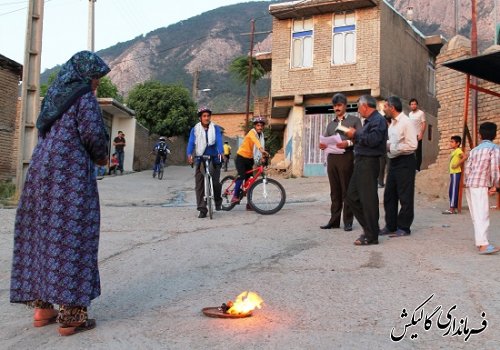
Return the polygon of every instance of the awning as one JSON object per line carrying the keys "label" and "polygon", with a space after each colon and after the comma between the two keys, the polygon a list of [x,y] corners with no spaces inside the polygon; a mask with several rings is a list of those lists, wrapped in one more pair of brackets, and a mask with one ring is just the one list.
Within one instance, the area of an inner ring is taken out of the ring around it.
{"label": "awning", "polygon": [[480,55],[474,57],[449,61],[443,64],[444,66],[494,83],[500,84],[500,51],[496,51],[496,52]]}

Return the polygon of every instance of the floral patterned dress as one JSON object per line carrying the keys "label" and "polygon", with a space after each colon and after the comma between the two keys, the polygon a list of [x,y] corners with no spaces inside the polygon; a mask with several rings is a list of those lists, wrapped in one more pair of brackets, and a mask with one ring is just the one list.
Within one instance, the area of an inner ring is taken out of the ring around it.
{"label": "floral patterned dress", "polygon": [[94,173],[94,161],[106,159],[108,154],[108,137],[97,100],[92,92],[87,92],[76,99],[70,107],[51,126],[46,133],[40,136],[32,158],[16,215],[10,301],[15,303],[37,300],[67,306],[89,306],[91,300],[100,295],[100,281],[98,267],[98,252],[100,221],[100,211],[97,184]]}

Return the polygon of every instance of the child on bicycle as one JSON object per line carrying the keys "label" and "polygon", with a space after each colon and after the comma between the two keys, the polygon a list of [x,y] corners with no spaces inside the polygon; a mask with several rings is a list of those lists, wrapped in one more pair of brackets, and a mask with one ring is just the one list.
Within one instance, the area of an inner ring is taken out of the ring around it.
{"label": "child on bicycle", "polygon": [[264,117],[258,116],[253,119],[254,128],[248,132],[237,152],[237,155],[235,159],[235,165],[238,173],[238,177],[236,181],[233,196],[230,202],[239,204],[240,200],[240,196],[241,186],[244,181],[252,175],[246,173],[253,168],[255,161],[259,161],[262,157],[267,157],[270,155],[265,150],[264,132],[263,131],[266,121]]}
{"label": "child on bicycle", "polygon": [[166,142],[166,138],[162,136],[160,136],[154,148],[154,152],[156,153],[156,157],[154,167],[153,169],[154,173],[158,172],[159,170],[160,160],[163,160],[164,165],[166,162],[167,154],[169,154],[170,150]]}

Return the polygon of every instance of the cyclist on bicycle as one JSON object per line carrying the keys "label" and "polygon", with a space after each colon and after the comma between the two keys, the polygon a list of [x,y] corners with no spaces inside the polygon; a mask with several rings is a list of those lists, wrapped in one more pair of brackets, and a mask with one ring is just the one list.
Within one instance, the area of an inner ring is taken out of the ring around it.
{"label": "cyclist on bicycle", "polygon": [[199,122],[191,130],[187,147],[187,156],[189,164],[195,164],[196,168],[195,173],[195,189],[197,201],[197,210],[200,212],[198,218],[205,218],[207,215],[207,204],[204,198],[204,175],[200,168],[204,162],[199,158],[204,155],[211,155],[211,167],[210,172],[212,176],[214,192],[214,197],[216,210],[221,210],[222,201],[221,194],[220,174],[223,156],[223,142],[221,128],[217,125],[211,122],[212,111],[206,107],[201,107],[198,111]]}
{"label": "cyclist on bicycle", "polygon": [[155,173],[159,171],[160,161],[161,160],[163,160],[164,165],[166,162],[167,154],[169,154],[170,150],[166,142],[166,138],[162,136],[160,136],[154,148],[154,152],[156,153],[156,157],[153,171]]}
{"label": "cyclist on bicycle", "polygon": [[270,155],[265,150],[264,132],[263,131],[266,121],[264,117],[258,116],[253,119],[254,128],[248,132],[237,152],[237,155],[235,159],[235,165],[238,173],[238,177],[235,183],[233,198],[231,200],[232,203],[240,203],[240,191],[243,181],[250,177],[252,175],[246,173],[253,168],[254,163],[262,158],[266,158]]}

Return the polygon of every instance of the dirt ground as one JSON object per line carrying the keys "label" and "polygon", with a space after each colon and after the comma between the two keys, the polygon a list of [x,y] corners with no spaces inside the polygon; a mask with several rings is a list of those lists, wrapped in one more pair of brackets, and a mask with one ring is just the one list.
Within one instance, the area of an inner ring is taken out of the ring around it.
{"label": "dirt ground", "polygon": [[[278,178],[288,192],[285,207],[276,215],[264,216],[247,211],[243,204],[228,212],[216,212],[213,220],[196,218],[193,170],[186,166],[170,166],[163,181],[152,179],[150,171],[105,178],[99,182],[102,216],[100,252],[102,295],[91,304],[89,314],[97,320],[97,329],[66,338],[57,335],[57,324],[39,328],[32,328],[32,310],[9,303],[10,270],[15,209],[0,209],[0,336],[2,349],[336,349],[500,349],[500,255],[482,256],[476,252],[470,215],[467,210],[458,215],[441,215],[448,205],[444,199],[430,199],[417,194],[415,219],[411,236],[400,238],[381,238],[378,246],[357,247],[352,244],[362,231],[356,221],[352,232],[319,229],[329,218],[329,190],[327,177],[286,179]],[[250,317],[236,320],[208,318],[201,314],[202,307],[217,306],[246,290],[256,291],[264,300],[264,306]],[[491,210],[490,241],[500,245],[500,211]],[[479,334],[459,335],[457,330],[464,330],[463,323]],[[442,324],[450,317],[449,327],[440,329],[437,320],[440,309]],[[406,335],[399,341],[391,341],[391,330],[394,336]],[[380,226],[385,225],[382,204]],[[419,308],[432,295],[431,300]]]}

